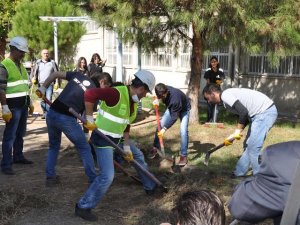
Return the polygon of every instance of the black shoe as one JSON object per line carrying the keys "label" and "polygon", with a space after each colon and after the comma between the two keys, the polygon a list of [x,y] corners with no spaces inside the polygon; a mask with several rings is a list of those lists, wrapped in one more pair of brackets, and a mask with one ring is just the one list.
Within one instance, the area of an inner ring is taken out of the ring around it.
{"label": "black shoe", "polygon": [[7,175],[15,175],[15,172],[11,169],[13,168],[5,168],[7,169],[2,169],[2,172]]}
{"label": "black shoe", "polygon": [[53,187],[57,185],[58,184],[60,184],[60,181],[59,176],[54,176],[56,177],[47,177],[46,180],[46,187]]}
{"label": "black shoe", "polygon": [[16,164],[33,164],[33,162],[29,160],[28,161],[25,157],[24,159],[18,160],[14,160],[13,163]]}
{"label": "black shoe", "polygon": [[155,192],[156,188],[155,188],[151,190],[147,190],[145,189],[146,194],[150,196],[155,194]]}
{"label": "black shoe", "polygon": [[79,208],[77,204],[76,203],[75,210],[75,215],[80,217],[85,220],[90,221],[97,221],[98,219],[98,217],[94,214],[91,212],[91,209],[87,209]]}

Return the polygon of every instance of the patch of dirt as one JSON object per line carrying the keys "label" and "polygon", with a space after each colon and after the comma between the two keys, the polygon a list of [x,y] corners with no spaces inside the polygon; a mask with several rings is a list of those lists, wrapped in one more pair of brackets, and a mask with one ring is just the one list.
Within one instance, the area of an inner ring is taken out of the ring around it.
{"label": "patch of dirt", "polygon": [[[0,172],[0,225],[10,224],[19,225],[49,225],[57,224],[61,225],[88,224],[92,224],[74,216],[74,210],[75,204],[88,187],[87,179],[84,173],[83,167],[77,152],[72,143],[64,136],[62,140],[61,150],[58,159],[56,170],[61,179],[61,184],[51,188],[45,187],[45,164],[48,147],[48,137],[46,123],[40,116],[29,116],[27,130],[24,146],[25,157],[33,161],[33,165],[22,165],[14,164],[13,168],[17,175],[11,176],[5,175]],[[114,181],[107,194],[94,211],[99,218],[98,224],[102,225],[139,224],[150,224],[153,219],[151,215],[146,215],[150,204],[151,208],[156,208],[155,213],[163,215],[160,217],[166,217],[167,214],[161,212],[158,206],[160,197],[156,196],[147,196],[141,186],[117,169]],[[42,112],[37,101],[35,104],[35,112],[41,116]],[[125,165],[125,169],[136,175],[135,170]],[[3,134],[4,125],[2,120],[0,126],[0,133]],[[149,116],[146,114],[141,116],[140,122]]]}
{"label": "patch of dirt", "polygon": [[[61,179],[61,184],[55,187],[49,188],[45,187],[45,163],[48,147],[48,139],[46,123],[40,116],[36,117],[30,116],[28,120],[28,125],[24,145],[25,157],[33,161],[33,165],[12,165],[16,175],[12,176],[5,175],[0,172],[0,225],[86,225],[90,224],[109,225],[158,225],[163,222],[172,222],[170,212],[177,197],[182,193],[191,189],[211,189],[217,192],[226,203],[236,183],[228,181],[228,172],[213,168],[213,162],[209,170],[205,166],[189,165],[180,169],[175,175],[167,169],[159,169],[160,160],[147,161],[151,171],[163,180],[169,188],[169,192],[165,194],[156,194],[152,196],[146,196],[142,186],[116,169],[114,182],[103,199],[93,211],[100,220],[96,223],[87,222],[74,215],[75,204],[85,191],[88,186],[87,178],[77,152],[72,143],[64,136],[62,140],[61,150],[58,159],[56,170]],[[152,145],[156,123],[155,116],[148,112],[144,112],[132,128],[132,132],[138,142],[138,146],[146,153],[148,148]],[[190,125],[190,133],[191,139],[189,148],[190,152],[190,160],[197,160],[201,158],[207,149],[213,147],[204,129],[199,130],[199,126]],[[179,149],[180,141],[178,137],[179,126],[175,125],[169,132],[169,136],[165,140],[168,154],[176,154]],[[133,168],[125,165],[126,170],[136,175]],[[41,113],[39,102],[35,102],[36,106],[36,112]],[[3,133],[4,123],[0,120],[0,133]],[[225,136],[223,129],[217,131],[220,137]],[[228,225],[232,219],[226,209]],[[200,135],[202,143],[197,139]]]}

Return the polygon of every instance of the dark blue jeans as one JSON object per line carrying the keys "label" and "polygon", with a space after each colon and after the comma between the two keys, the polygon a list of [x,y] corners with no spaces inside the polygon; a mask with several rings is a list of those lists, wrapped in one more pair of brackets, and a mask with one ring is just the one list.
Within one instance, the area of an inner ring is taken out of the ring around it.
{"label": "dark blue jeans", "polygon": [[80,154],[81,159],[83,163],[87,177],[89,178],[89,182],[92,182],[96,176],[94,161],[91,152],[91,148],[86,139],[84,133],[80,124],[78,124],[77,119],[71,116],[66,115],[59,113],[55,111],[50,108],[46,118],[47,125],[48,129],[49,141],[49,147],[46,165],[46,177],[52,177],[56,176],[55,166],[56,165],[61,143],[61,137],[63,132],[67,137],[75,146]]}
{"label": "dark blue jeans", "polygon": [[3,157],[1,163],[1,168],[3,169],[7,169],[12,167],[13,160],[17,160],[16,161],[24,159],[23,150],[24,137],[26,132],[27,121],[28,113],[28,106],[22,106],[24,107],[16,108],[12,108],[10,109],[12,113],[12,119],[7,123],[6,124],[3,135],[2,144],[2,151]]}

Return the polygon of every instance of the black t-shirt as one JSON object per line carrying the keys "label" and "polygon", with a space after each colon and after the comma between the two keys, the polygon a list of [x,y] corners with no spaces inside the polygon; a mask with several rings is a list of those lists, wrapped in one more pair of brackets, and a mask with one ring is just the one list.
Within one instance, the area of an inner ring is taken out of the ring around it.
{"label": "black t-shirt", "polygon": [[85,76],[78,72],[67,72],[66,76],[66,80],[68,80],[67,84],[61,93],[51,106],[51,110],[52,109],[57,112],[68,115],[73,116],[69,111],[69,108],[72,107],[76,112],[81,114],[83,113],[85,109],[84,100],[84,93],[87,89],[96,88],[96,86],[92,80],[89,77]]}
{"label": "black t-shirt", "polygon": [[210,81],[210,83],[216,83],[216,80],[223,80],[225,77],[223,70],[224,69],[219,68],[216,72],[210,68],[208,68],[205,73],[204,76],[205,79],[209,79]]}

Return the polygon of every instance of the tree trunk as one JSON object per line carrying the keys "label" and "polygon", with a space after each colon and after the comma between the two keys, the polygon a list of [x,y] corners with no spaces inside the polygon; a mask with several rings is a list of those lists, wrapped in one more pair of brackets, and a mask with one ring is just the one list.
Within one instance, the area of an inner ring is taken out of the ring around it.
{"label": "tree trunk", "polygon": [[6,38],[5,37],[1,37],[0,40],[0,61],[2,58],[3,60],[5,56],[6,42]]}
{"label": "tree trunk", "polygon": [[190,80],[188,86],[188,94],[191,100],[191,102],[190,123],[199,123],[199,112],[198,114],[199,100],[200,80],[201,76],[203,59],[203,45],[201,36],[199,31],[195,31],[194,25],[193,27],[193,34],[192,45],[191,66],[191,73]]}

